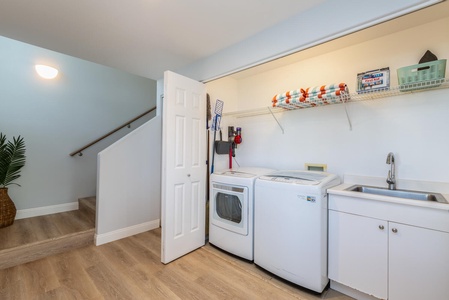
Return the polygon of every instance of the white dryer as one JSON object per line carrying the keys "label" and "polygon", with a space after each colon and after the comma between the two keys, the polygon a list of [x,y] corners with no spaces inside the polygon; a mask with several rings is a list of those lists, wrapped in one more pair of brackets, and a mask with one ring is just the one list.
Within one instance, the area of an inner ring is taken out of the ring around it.
{"label": "white dryer", "polygon": [[209,242],[214,245],[228,252],[248,260],[253,260],[254,254],[254,186],[255,181],[258,176],[270,173],[275,170],[261,168],[240,168],[214,172],[210,178],[210,187]]}
{"label": "white dryer", "polygon": [[289,281],[314,291],[321,293],[328,283],[327,268],[327,188],[340,184],[339,176],[323,172],[303,171],[279,171],[268,175],[259,177],[255,184],[255,235],[254,262],[261,267]]}

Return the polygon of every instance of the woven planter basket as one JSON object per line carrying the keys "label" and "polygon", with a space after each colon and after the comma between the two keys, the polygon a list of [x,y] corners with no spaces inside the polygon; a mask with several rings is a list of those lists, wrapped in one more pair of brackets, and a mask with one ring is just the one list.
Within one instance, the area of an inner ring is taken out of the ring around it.
{"label": "woven planter basket", "polygon": [[6,227],[12,225],[14,221],[16,214],[16,208],[13,201],[11,199],[8,194],[8,188],[0,188],[0,228]]}

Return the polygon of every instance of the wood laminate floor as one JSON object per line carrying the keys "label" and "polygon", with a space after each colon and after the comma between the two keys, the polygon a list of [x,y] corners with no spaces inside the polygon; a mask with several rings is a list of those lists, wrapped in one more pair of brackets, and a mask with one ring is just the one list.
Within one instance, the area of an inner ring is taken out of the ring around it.
{"label": "wood laminate floor", "polygon": [[230,255],[208,244],[201,248],[167,265],[160,263],[160,228],[100,246],[93,245],[50,256],[36,261],[0,270],[0,300],[19,299],[300,299],[305,300],[322,299],[343,300],[352,299],[329,289],[320,295],[304,289],[277,278],[259,268],[253,264]]}

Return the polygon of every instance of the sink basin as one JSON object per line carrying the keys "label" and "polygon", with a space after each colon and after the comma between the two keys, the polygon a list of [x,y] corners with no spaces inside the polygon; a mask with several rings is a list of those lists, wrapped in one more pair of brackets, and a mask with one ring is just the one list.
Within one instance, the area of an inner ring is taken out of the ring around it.
{"label": "sink basin", "polygon": [[418,191],[406,190],[390,190],[386,188],[375,187],[359,185],[355,185],[345,189],[351,191],[378,195],[416,200],[427,201],[431,201],[448,204],[447,200],[439,193],[434,193]]}

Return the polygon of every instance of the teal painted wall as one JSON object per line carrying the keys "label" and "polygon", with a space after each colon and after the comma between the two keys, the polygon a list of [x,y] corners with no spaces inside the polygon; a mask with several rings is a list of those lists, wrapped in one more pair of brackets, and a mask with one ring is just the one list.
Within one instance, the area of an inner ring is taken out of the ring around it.
{"label": "teal painted wall", "polygon": [[[0,36],[0,130],[10,138],[20,135],[25,137],[27,162],[22,172],[22,177],[17,181],[21,186],[10,186],[9,193],[19,210],[62,204],[76,201],[80,197],[96,195],[96,159],[97,153],[133,129],[125,128],[104,141],[85,151],[83,156],[69,157],[70,153],[156,105],[156,81],[62,54],[6,38]],[[46,80],[39,77],[33,69],[36,63],[47,64],[58,68],[60,72],[55,80]],[[135,128],[151,117],[149,116],[131,126]]]}

